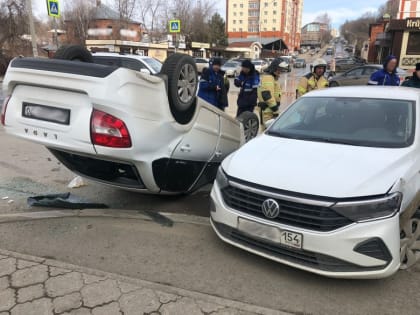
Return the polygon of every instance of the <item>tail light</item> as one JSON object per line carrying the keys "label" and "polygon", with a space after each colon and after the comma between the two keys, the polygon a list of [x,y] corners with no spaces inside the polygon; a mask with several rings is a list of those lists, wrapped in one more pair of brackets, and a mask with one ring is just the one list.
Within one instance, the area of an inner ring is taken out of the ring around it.
{"label": "tail light", "polygon": [[1,109],[1,114],[0,121],[3,126],[5,126],[5,117],[8,103],[10,99],[10,96],[9,96],[7,97],[6,97],[3,103],[2,110]]}
{"label": "tail light", "polygon": [[111,115],[104,112],[98,110],[94,110],[91,117],[91,139],[93,144],[101,146],[117,148],[128,148],[132,146],[131,140],[128,129],[123,121]]}

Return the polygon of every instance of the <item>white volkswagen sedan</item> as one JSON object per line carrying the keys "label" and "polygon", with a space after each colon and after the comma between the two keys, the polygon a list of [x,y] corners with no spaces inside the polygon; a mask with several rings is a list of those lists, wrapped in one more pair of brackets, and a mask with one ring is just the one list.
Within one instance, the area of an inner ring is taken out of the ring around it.
{"label": "white volkswagen sedan", "polygon": [[211,223],[218,236],[226,242],[248,251],[291,266],[326,276],[345,278],[382,278],[392,275],[400,268],[404,269],[413,266],[420,258],[420,145],[419,116],[420,93],[415,89],[367,86],[329,89],[310,93],[299,99],[274,122],[265,133],[253,140],[225,159],[220,168],[212,193]]}

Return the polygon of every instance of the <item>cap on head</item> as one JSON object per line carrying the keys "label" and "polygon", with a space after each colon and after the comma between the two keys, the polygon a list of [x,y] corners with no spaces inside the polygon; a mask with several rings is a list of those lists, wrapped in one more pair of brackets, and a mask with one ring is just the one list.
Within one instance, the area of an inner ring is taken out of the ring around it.
{"label": "cap on head", "polygon": [[420,71],[420,63],[417,63],[416,66],[416,71]]}

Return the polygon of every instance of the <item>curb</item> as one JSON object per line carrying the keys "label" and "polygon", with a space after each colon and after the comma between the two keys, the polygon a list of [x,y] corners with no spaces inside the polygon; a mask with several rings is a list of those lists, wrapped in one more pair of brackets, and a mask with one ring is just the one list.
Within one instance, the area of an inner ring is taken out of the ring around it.
{"label": "curb", "polygon": [[138,286],[170,293],[181,296],[216,304],[227,307],[237,309],[241,311],[249,312],[264,315],[289,315],[292,313],[289,313],[249,304],[224,298],[184,289],[162,284],[139,279],[132,278],[119,275],[89,268],[79,266],[70,264],[56,260],[43,258],[14,252],[2,249],[0,249],[0,255],[9,256],[17,259],[21,259],[43,264],[46,265],[59,268],[66,269],[100,277],[106,277],[110,279],[126,282]]}

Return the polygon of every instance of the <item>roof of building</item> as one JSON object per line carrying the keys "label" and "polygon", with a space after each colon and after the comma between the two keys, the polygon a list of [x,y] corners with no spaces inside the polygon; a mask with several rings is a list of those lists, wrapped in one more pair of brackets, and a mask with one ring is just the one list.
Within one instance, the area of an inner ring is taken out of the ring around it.
{"label": "roof of building", "polygon": [[[120,14],[118,12],[107,6],[98,1],[97,4],[93,10],[92,20],[120,20],[121,18]],[[131,24],[132,23],[140,24],[140,22],[130,20]]]}
{"label": "roof of building", "polygon": [[245,41],[243,42],[233,42],[228,45],[228,48],[248,48],[255,42],[253,41]]}

